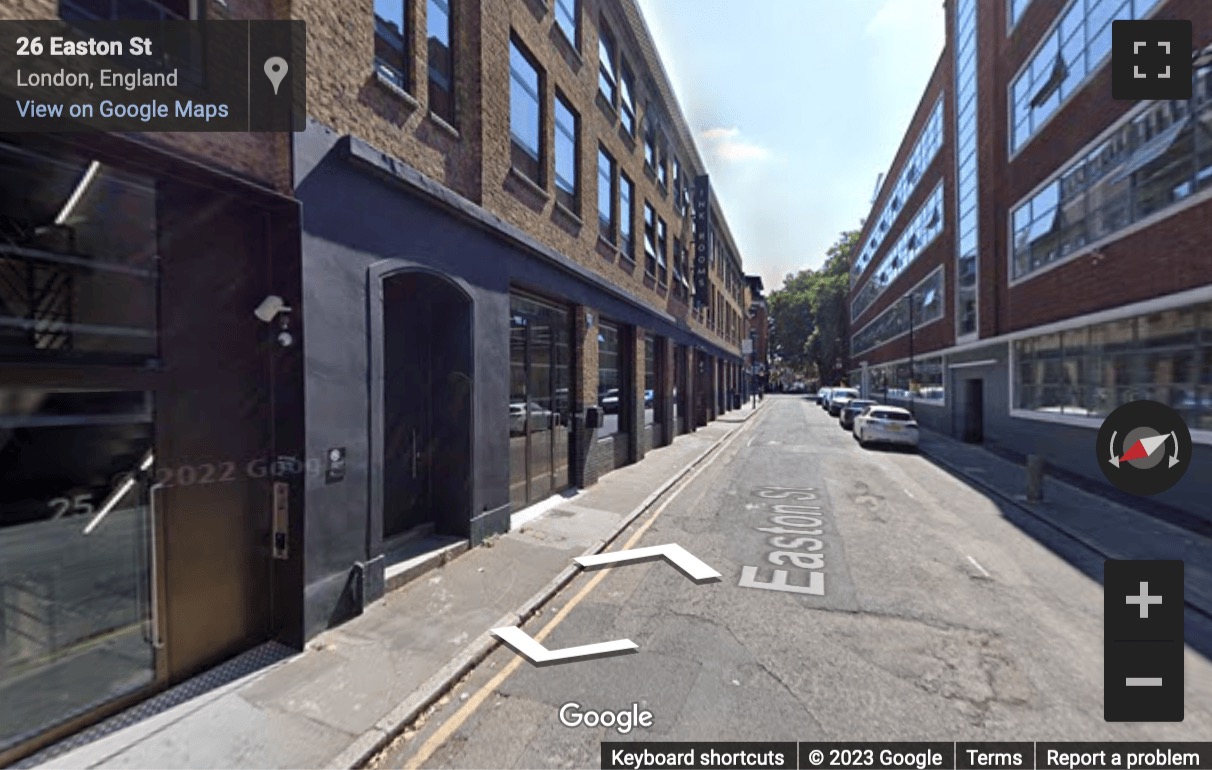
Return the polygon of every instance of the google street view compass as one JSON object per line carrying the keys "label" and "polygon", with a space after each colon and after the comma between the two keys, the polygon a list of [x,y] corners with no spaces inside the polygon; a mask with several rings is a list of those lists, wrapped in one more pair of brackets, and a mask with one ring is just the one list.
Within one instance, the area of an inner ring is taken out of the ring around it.
{"label": "google street view compass", "polygon": [[1177,412],[1162,403],[1150,400],[1137,400],[1117,407],[1103,422],[1096,439],[1096,454],[1099,466],[1110,482],[1119,489],[1134,495],[1149,496],[1166,491],[1182,478],[1191,460],[1192,442],[1189,430]]}

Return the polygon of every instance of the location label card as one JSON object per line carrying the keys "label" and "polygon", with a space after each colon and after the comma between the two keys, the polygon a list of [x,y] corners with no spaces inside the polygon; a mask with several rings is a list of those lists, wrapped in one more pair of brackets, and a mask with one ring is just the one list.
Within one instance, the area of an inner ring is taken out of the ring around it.
{"label": "location label card", "polygon": [[119,132],[276,132],[304,130],[306,122],[306,29],[303,21],[113,21],[41,20],[37,21],[0,21],[0,132],[114,131]]}

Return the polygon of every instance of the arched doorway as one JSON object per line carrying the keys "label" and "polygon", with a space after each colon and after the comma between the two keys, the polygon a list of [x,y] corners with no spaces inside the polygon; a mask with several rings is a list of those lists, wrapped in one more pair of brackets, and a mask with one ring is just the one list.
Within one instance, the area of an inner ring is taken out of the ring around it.
{"label": "arched doorway", "polygon": [[383,400],[379,417],[382,421],[382,531],[385,542],[430,534],[467,535],[472,505],[473,331],[471,298],[451,280],[425,271],[404,271],[387,274],[382,280],[383,324],[382,346]]}

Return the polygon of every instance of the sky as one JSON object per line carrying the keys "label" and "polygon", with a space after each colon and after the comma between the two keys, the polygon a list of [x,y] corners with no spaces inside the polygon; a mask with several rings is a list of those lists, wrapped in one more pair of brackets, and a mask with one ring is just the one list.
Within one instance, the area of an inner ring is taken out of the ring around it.
{"label": "sky", "polygon": [[712,185],[740,251],[745,273],[761,275],[767,295],[782,286],[786,274],[822,265],[827,250],[844,230],[857,228],[868,215],[877,177],[890,166],[944,45],[944,0],[638,0],[712,181]]}

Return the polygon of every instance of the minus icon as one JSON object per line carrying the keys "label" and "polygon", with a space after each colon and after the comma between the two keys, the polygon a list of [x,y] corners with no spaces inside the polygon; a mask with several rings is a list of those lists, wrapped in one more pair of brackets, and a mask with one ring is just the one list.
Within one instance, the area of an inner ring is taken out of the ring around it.
{"label": "minus icon", "polygon": [[1163,679],[1160,677],[1147,678],[1141,677],[1134,678],[1129,676],[1126,680],[1126,686],[1131,687],[1159,687],[1163,686]]}

